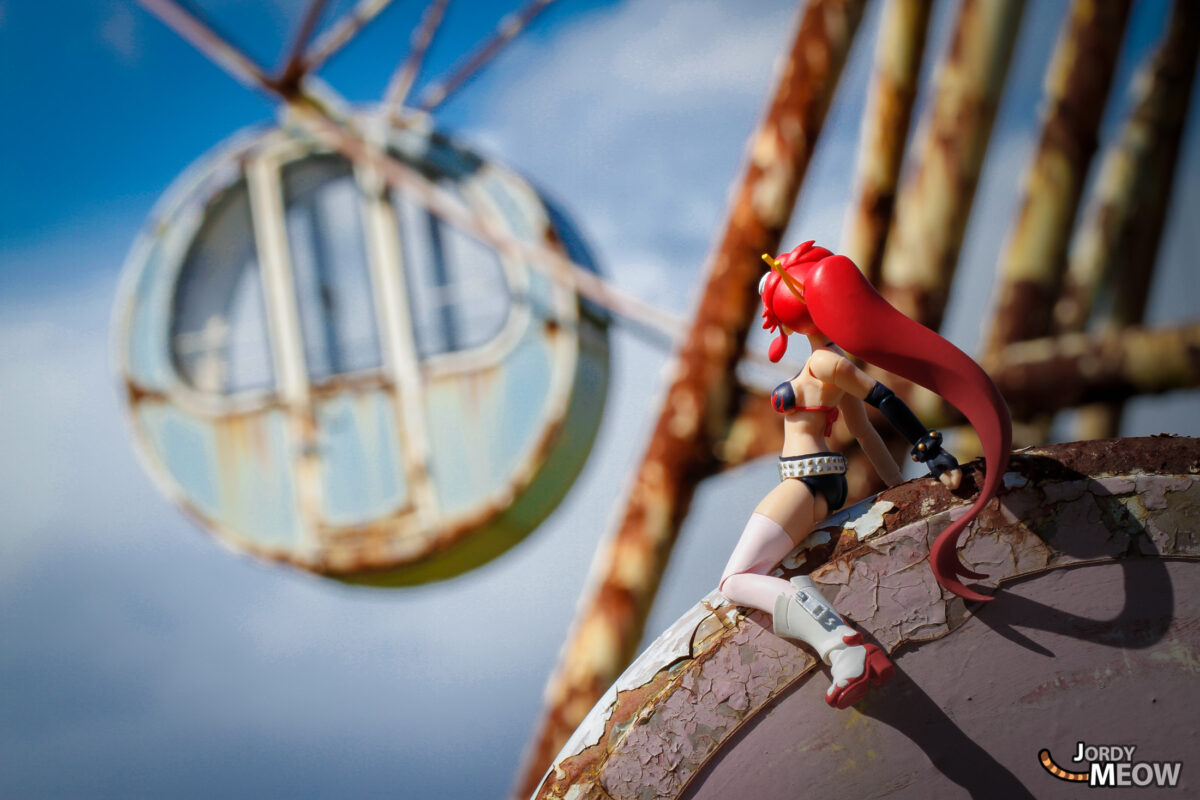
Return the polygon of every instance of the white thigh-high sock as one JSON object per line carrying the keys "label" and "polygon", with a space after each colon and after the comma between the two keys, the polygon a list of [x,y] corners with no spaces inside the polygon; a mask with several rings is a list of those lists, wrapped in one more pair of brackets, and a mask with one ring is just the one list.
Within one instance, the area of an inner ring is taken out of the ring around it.
{"label": "white thigh-high sock", "polygon": [[732,603],[773,613],[777,596],[781,594],[791,594],[795,591],[787,580],[767,575],[795,546],[788,534],[779,524],[762,514],[754,513],[750,518],[725,568],[719,587],[722,594]]}

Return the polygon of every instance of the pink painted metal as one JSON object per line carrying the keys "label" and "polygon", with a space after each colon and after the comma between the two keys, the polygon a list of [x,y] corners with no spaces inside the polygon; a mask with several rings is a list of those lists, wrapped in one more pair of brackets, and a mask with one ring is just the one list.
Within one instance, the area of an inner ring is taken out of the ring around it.
{"label": "pink painted metal", "polygon": [[[1046,747],[1062,765],[1080,741],[1137,745],[1147,760],[1187,759],[1196,750],[1195,673],[1200,647],[1200,441],[1177,436],[1055,445],[1014,455],[1002,494],[980,517],[963,551],[964,560],[990,573],[1004,587],[987,607],[971,607],[939,588],[927,564],[929,542],[965,508],[964,501],[928,479],[906,483],[832,517],[783,562],[779,575],[810,573],[842,612],[897,661],[897,679],[848,713],[827,709],[822,696],[826,682],[810,652],[770,634],[767,616],[723,605],[715,591],[659,638],[614,685],[559,754],[535,796],[539,798],[757,798],[909,796],[1055,796],[1060,784],[1040,766],[1037,754]],[[967,465],[964,486],[978,479],[978,465]]]}
{"label": "pink painted metal", "polygon": [[820,681],[807,680],[749,725],[679,797],[701,800],[746,796],[762,800],[794,800],[799,786],[810,797],[1005,797],[1063,797],[1083,790],[1065,784],[1042,768],[1037,755],[1046,748],[1063,768],[1088,771],[1088,765],[1071,762],[1079,743],[1135,745],[1135,761],[1184,761],[1179,797],[1198,787],[1188,768],[1200,748],[1193,717],[1196,700],[1195,658],[1200,646],[1200,571],[1194,563],[1142,559],[1040,573],[1006,588],[1002,597],[947,638],[904,650],[896,660],[898,675],[885,689],[861,704],[849,720],[822,706]]}

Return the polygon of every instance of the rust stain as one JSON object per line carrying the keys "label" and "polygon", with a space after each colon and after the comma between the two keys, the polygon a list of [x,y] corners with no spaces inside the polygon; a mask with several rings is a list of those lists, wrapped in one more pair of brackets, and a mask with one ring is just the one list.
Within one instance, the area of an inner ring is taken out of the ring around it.
{"label": "rust stain", "polygon": [[999,305],[986,350],[993,355],[1007,344],[1048,334],[1052,328],[1053,305],[1065,272],[1068,239],[1087,171],[1097,145],[1097,133],[1117,60],[1130,4],[1125,0],[1114,0],[1099,4],[1086,0],[1076,0],[1064,25],[1047,73],[1041,138],[1028,168],[1022,205],[999,266],[1001,280]]}
{"label": "rust stain", "polygon": [[963,0],[949,51],[940,67],[935,96],[915,170],[900,185],[882,264],[882,293],[903,313],[936,330],[940,324],[1009,59],[1024,6],[1023,2],[986,2],[982,0]]}
{"label": "rust stain", "polygon": [[[720,245],[711,257],[705,286],[689,335],[682,337],[669,389],[611,546],[596,555],[600,577],[593,595],[582,599],[580,613],[546,693],[552,699],[538,724],[514,794],[526,797],[536,786],[549,762],[581,720],[575,710],[590,707],[617,675],[574,670],[573,652],[587,647],[580,637],[582,622],[597,617],[608,619],[619,636],[615,664],[627,663],[632,657],[678,529],[699,480],[717,470],[716,447],[740,392],[729,379],[740,353],[726,342],[743,342],[758,303],[755,288],[761,269],[760,253],[777,248],[864,6],[861,0],[815,0],[807,5],[768,112],[753,139],[751,156],[735,198]],[[648,580],[632,588],[604,570],[614,563],[613,552],[643,551]],[[713,347],[724,351],[724,358],[712,358]]]}
{"label": "rust stain", "polygon": [[[770,634],[767,615],[729,607],[715,591],[673,626],[635,662],[584,723],[596,734],[561,753],[533,795],[540,800],[576,798],[672,798],[684,795],[695,776],[757,712],[818,669],[815,658],[804,649]],[[1178,533],[1200,529],[1200,440],[1181,437],[1153,437],[1027,449],[1013,457],[1001,496],[974,524],[963,548],[963,560],[991,573],[993,585],[1073,564],[1147,556],[1200,559],[1200,537]],[[788,576],[808,571],[834,595],[839,609],[890,652],[949,635],[966,621],[973,610],[938,586],[927,564],[929,543],[954,515],[968,507],[981,467],[976,462],[965,467],[972,480],[954,494],[932,480],[915,480],[884,492],[877,502],[895,504],[893,509],[866,502],[831,519],[816,532],[842,531],[830,543],[804,542],[775,574]],[[1108,670],[1058,677],[1059,682],[1103,683],[1120,664]],[[1185,647],[1166,652],[1186,666],[1200,663],[1196,654]],[[821,548],[828,557],[814,569],[806,554]],[[1059,529],[1091,532],[1077,542]],[[856,715],[848,711],[847,729],[856,726]],[[1056,690],[1053,681],[1040,689],[1042,695]],[[1038,702],[1037,690],[1021,702]],[[856,528],[872,531],[860,541]]]}
{"label": "rust stain", "polygon": [[1114,298],[1109,324],[1127,325],[1140,323],[1173,181],[1181,136],[1200,46],[1200,15],[1194,3],[1175,2],[1163,38],[1156,50],[1144,61],[1133,84],[1132,107],[1117,137],[1106,150],[1099,174],[1071,249],[1068,269],[1054,313],[1055,332],[1079,332],[1085,328],[1099,290],[1106,283],[1112,287]]}
{"label": "rust stain", "polygon": [[701,609],[700,619],[685,619],[663,638],[692,636],[684,656],[672,658],[674,650],[652,651],[632,665],[629,672],[644,674],[644,679],[616,692],[610,703],[602,703],[593,713],[604,715],[602,730],[594,741],[555,763],[536,796],[548,798],[589,797],[634,798],[675,796],[722,743],[767,702],[815,664],[815,660],[803,650],[768,633],[759,622],[750,623],[734,609],[722,606],[714,593]]}
{"label": "rust stain", "polygon": [[928,0],[894,0],[885,6],[876,45],[873,82],[869,90],[857,165],[858,196],[840,251],[854,261],[872,283],[877,280],[893,211],[904,149],[916,92],[931,4]]}

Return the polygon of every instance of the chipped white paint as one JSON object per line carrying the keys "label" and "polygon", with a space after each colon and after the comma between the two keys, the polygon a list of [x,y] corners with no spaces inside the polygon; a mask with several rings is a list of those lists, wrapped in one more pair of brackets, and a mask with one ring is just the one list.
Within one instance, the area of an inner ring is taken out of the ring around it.
{"label": "chipped white paint", "polygon": [[850,522],[870,512],[872,502],[877,495],[873,495],[841,510],[814,526],[814,530],[840,530]]}
{"label": "chipped white paint", "polygon": [[729,604],[721,594],[714,590],[700,603],[690,609],[661,635],[629,666],[589,712],[565,744],[555,759],[551,770],[556,770],[561,761],[574,756],[599,743],[609,719],[615,708],[618,693],[643,686],[654,678],[662,669],[679,660],[690,656],[692,639],[697,628],[717,609]]}
{"label": "chipped white paint", "polygon": [[[629,728],[613,734],[598,762],[590,760],[566,793],[539,795],[574,800],[595,796],[632,797],[677,797],[688,790],[678,776],[717,755],[726,740],[689,737],[696,709],[710,699],[725,711],[757,713],[743,702],[745,680],[738,669],[747,653],[779,641],[763,627],[742,621],[736,608],[714,592],[673,625],[620,680],[621,688],[644,685],[678,659],[705,653],[705,658],[680,664],[655,697],[642,697]],[[1200,536],[1194,535],[1196,511],[1200,506],[1200,475],[1151,475],[1136,473],[1071,480],[1006,481],[1013,492],[1002,496],[1009,524],[991,527],[961,541],[964,562],[990,574],[990,586],[1096,558],[1096,547],[1082,547],[1070,536],[1071,550],[1059,551],[1026,523],[1054,514],[1061,526],[1097,538],[1109,558],[1124,551],[1106,533],[1095,507],[1129,500],[1124,490],[1134,485],[1143,511],[1135,516],[1153,538],[1155,554],[1200,558]],[[960,628],[974,612],[940,588],[927,565],[928,545],[934,535],[969,509],[964,505],[948,508],[889,532],[869,520],[891,510],[869,500],[826,522],[794,552],[812,548],[814,536],[828,542],[849,521],[851,530],[874,528],[879,546],[860,549],[852,558],[842,558],[814,570],[813,579],[836,596],[835,606],[890,650],[899,646],[938,639]],[[575,751],[602,741],[606,724],[613,718],[615,697],[606,697],[584,723],[591,733],[579,738]],[[780,667],[781,685],[806,673],[813,665],[805,650],[793,649],[809,661]],[[1168,656],[1183,661],[1192,673],[1200,671],[1194,652],[1180,650]],[[1105,668],[1092,676],[1095,682],[1109,681],[1114,671]],[[722,672],[700,673],[699,668],[720,662]],[[1127,530],[1117,514],[1118,526],[1110,533]],[[735,634],[729,637],[717,636],[723,628]],[[762,636],[752,642],[740,634]],[[1047,495],[1060,499],[1047,505]],[[709,748],[697,756],[696,746]],[[736,674],[738,682],[724,679]]]}
{"label": "chipped white paint", "polygon": [[1117,498],[1121,505],[1125,507],[1135,521],[1142,524],[1145,523],[1150,512],[1144,505],[1140,496],[1136,494],[1129,494]]}
{"label": "chipped white paint", "polygon": [[585,796],[586,791],[590,790],[591,786],[589,785],[577,784],[570,787],[564,796],[564,800],[578,800]]}
{"label": "chipped white paint", "polygon": [[[1136,491],[1136,485],[1133,477],[1123,476],[1115,476],[1117,477],[1100,478],[1092,481],[1090,491],[1094,494],[1124,495],[1132,493]],[[1102,492],[1095,491],[1098,487]]]}
{"label": "chipped white paint", "polygon": [[718,591],[713,591],[705,598],[701,602],[713,611],[715,611],[730,604],[728,600]]}
{"label": "chipped white paint", "polygon": [[[646,684],[662,669],[680,659],[691,655],[691,643],[694,632],[700,624],[711,612],[701,603],[690,609],[653,642],[624,672],[616,681],[616,687],[618,692],[637,688]],[[706,600],[715,602],[714,595],[720,596],[715,590]]]}
{"label": "chipped white paint", "polygon": [[861,541],[869,537],[884,527],[883,515],[889,512],[895,508],[895,504],[890,501],[879,501],[871,505],[864,514],[843,524],[845,529],[854,531],[857,538]]}
{"label": "chipped white paint", "polygon": [[896,505],[890,501],[874,501],[873,495],[832,515],[815,526],[813,532],[786,556],[781,563],[781,568],[794,569],[802,566],[807,562],[803,555],[807,550],[829,543],[837,533],[844,529],[854,531],[860,542],[883,528],[883,515],[894,509]]}
{"label": "chipped white paint", "polygon": [[1177,476],[1155,479],[1151,476],[1136,476],[1136,489],[1147,509],[1162,510],[1168,507],[1167,495],[1178,492],[1185,491],[1196,485],[1200,484],[1200,477],[1194,476]]}
{"label": "chipped white paint", "polygon": [[614,683],[604,694],[572,734],[555,759],[551,770],[557,771],[560,763],[564,760],[580,753],[584,750],[599,743],[608,720],[615,708],[618,689]]}

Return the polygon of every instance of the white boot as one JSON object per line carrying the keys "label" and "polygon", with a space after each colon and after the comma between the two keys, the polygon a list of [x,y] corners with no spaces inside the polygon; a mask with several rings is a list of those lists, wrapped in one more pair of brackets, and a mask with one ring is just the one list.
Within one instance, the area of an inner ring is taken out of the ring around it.
{"label": "white boot", "polygon": [[777,635],[800,639],[814,648],[821,659],[831,667],[832,684],[826,694],[826,702],[837,708],[846,708],[858,702],[866,693],[870,682],[880,685],[891,677],[894,667],[883,652],[873,644],[864,644],[860,634],[848,625],[821,594],[810,577],[801,576],[790,579],[796,590],[793,594],[782,594],[777,597],[773,617],[773,629]]}

